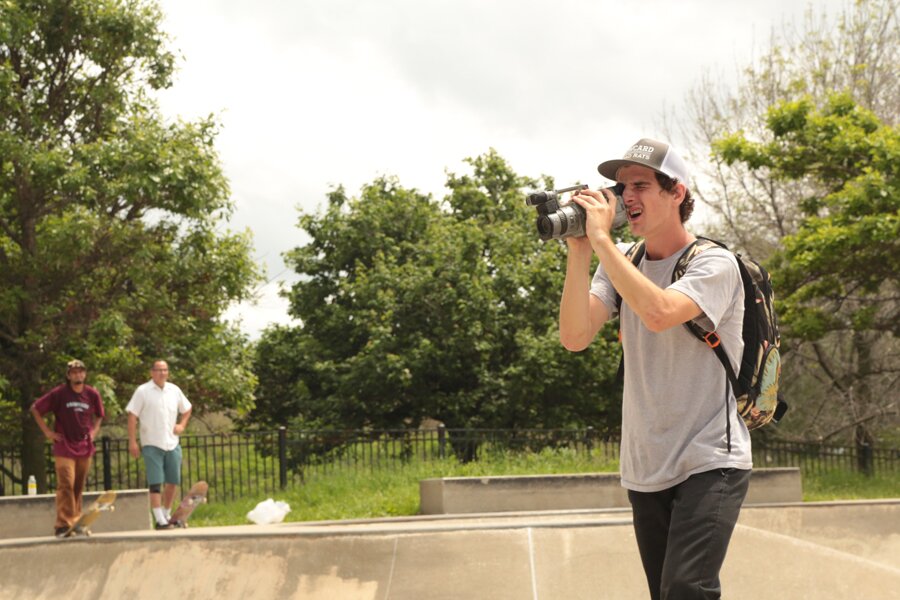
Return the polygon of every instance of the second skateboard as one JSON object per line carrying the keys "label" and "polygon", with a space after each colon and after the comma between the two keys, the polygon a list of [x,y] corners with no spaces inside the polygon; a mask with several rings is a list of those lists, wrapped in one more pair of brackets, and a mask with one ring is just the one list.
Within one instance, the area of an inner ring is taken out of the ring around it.
{"label": "second skateboard", "polygon": [[187,527],[187,521],[197,506],[205,502],[208,490],[208,484],[204,481],[199,481],[194,484],[183,498],[180,504],[169,520],[169,524],[183,528]]}

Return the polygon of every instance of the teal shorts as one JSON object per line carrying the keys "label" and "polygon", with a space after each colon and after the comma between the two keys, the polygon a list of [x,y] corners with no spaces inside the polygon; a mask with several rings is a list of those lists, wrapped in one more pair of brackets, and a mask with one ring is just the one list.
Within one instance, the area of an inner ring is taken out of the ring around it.
{"label": "teal shorts", "polygon": [[144,459],[148,485],[173,484],[180,484],[181,475],[182,450],[180,445],[169,452],[154,446],[143,446],[141,451]]}

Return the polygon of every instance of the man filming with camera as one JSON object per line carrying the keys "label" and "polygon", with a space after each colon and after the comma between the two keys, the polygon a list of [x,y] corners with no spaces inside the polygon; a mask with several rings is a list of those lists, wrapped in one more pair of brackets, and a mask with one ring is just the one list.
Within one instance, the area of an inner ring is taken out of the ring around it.
{"label": "man filming with camera", "polygon": [[[586,349],[608,318],[619,316],[625,366],[621,450],[621,479],[632,505],[634,530],[652,599],[720,598],[719,573],[749,482],[752,463],[749,431],[737,411],[724,369],[714,353],[681,325],[693,320],[719,335],[734,368],[739,367],[743,348],[743,290],[735,256],[721,248],[708,249],[692,258],[684,274],[673,283],[672,274],[680,255],[696,238],[684,226],[693,209],[687,165],[667,143],[642,138],[619,159],[604,161],[597,170],[620,185],[630,231],[644,240],[645,252],[637,266],[624,254],[631,244],[616,244],[610,232],[615,214],[615,196],[608,190],[579,190],[570,199],[586,212],[584,236],[566,238],[568,249],[566,278],[560,306],[560,341],[571,352]],[[593,253],[600,263],[592,278],[590,269]]]}

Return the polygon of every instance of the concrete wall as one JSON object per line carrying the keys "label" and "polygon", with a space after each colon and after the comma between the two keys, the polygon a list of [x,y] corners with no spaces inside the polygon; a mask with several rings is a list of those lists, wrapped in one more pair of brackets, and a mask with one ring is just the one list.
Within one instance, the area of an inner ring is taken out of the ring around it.
{"label": "concrete wall", "polygon": [[[855,501],[803,503],[798,504],[745,506],[741,511],[739,523],[746,526],[770,531],[841,551],[866,559],[878,561],[900,571],[900,501],[885,499]],[[900,588],[896,592],[900,597]]]}
{"label": "concrete wall", "polygon": [[[109,534],[63,541],[46,538],[0,542],[0,600],[101,600],[177,598],[339,600],[448,600],[471,599],[510,600],[646,600],[648,595],[631,524],[617,518],[606,523],[592,515],[568,515],[555,522],[534,514],[530,516],[444,517],[354,523],[288,524]],[[723,596],[731,600],[785,599],[790,600],[899,600],[900,570],[883,562],[883,553],[867,558],[808,541],[814,538],[863,534],[889,552],[888,540],[900,538],[896,503],[835,503],[827,507],[796,506],[787,514],[782,506],[766,506],[742,513],[722,573]],[[755,512],[754,519],[774,526],[773,532],[742,524],[746,512]],[[805,537],[785,535],[787,528]],[[823,525],[828,531],[813,531]]]}
{"label": "concrete wall", "polygon": [[[618,508],[630,508],[625,489],[621,487],[619,474],[614,473],[480,477],[456,477],[420,480],[420,513],[425,514],[453,514],[522,511]],[[795,468],[754,469],[745,504],[796,502],[802,501],[802,489],[799,469]]]}
{"label": "concrete wall", "polygon": [[[56,514],[54,494],[42,494],[34,496],[20,496],[0,497],[0,538],[21,538],[52,535]],[[149,509],[149,493],[147,489],[117,491],[115,510],[101,515],[91,528],[93,532],[103,532],[145,530],[152,527]],[[83,507],[85,511],[102,492],[84,492]]]}

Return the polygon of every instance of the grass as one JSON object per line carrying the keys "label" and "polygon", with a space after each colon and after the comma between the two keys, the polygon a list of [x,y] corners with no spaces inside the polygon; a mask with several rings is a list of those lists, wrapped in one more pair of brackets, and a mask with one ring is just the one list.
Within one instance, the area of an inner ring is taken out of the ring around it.
{"label": "grass", "polygon": [[[618,462],[589,457],[564,450],[535,453],[506,453],[495,455],[490,459],[462,464],[452,459],[430,462],[415,461],[374,470],[356,470],[348,468],[313,474],[307,477],[303,484],[272,494],[273,499],[287,502],[292,509],[284,521],[307,521],[349,519],[416,515],[419,511],[419,480],[439,477],[599,472],[615,472],[618,468]],[[198,509],[190,521],[197,526],[249,524],[246,514],[264,497],[248,497],[234,501],[211,503]]]}
{"label": "grass", "polygon": [[[271,495],[273,499],[287,502],[292,509],[284,521],[290,522],[368,518],[416,515],[419,511],[419,480],[438,477],[600,472],[614,472],[618,470],[618,462],[607,458],[590,457],[563,450],[549,451],[537,453],[500,453],[484,460],[463,464],[451,459],[431,462],[414,461],[373,470],[355,470],[351,467],[309,475],[303,484]],[[803,473],[803,501],[851,500],[900,497],[900,476],[892,473],[866,477],[858,473],[832,470],[833,471]],[[214,502],[199,508],[192,518],[192,526],[206,526],[246,524],[250,522],[245,515],[265,497],[247,497],[229,502]]]}
{"label": "grass", "polygon": [[887,498],[900,498],[900,474],[882,473],[869,477],[857,472],[853,472],[832,470],[821,474],[806,474],[802,475],[803,497],[805,502],[840,500],[853,500]]}

